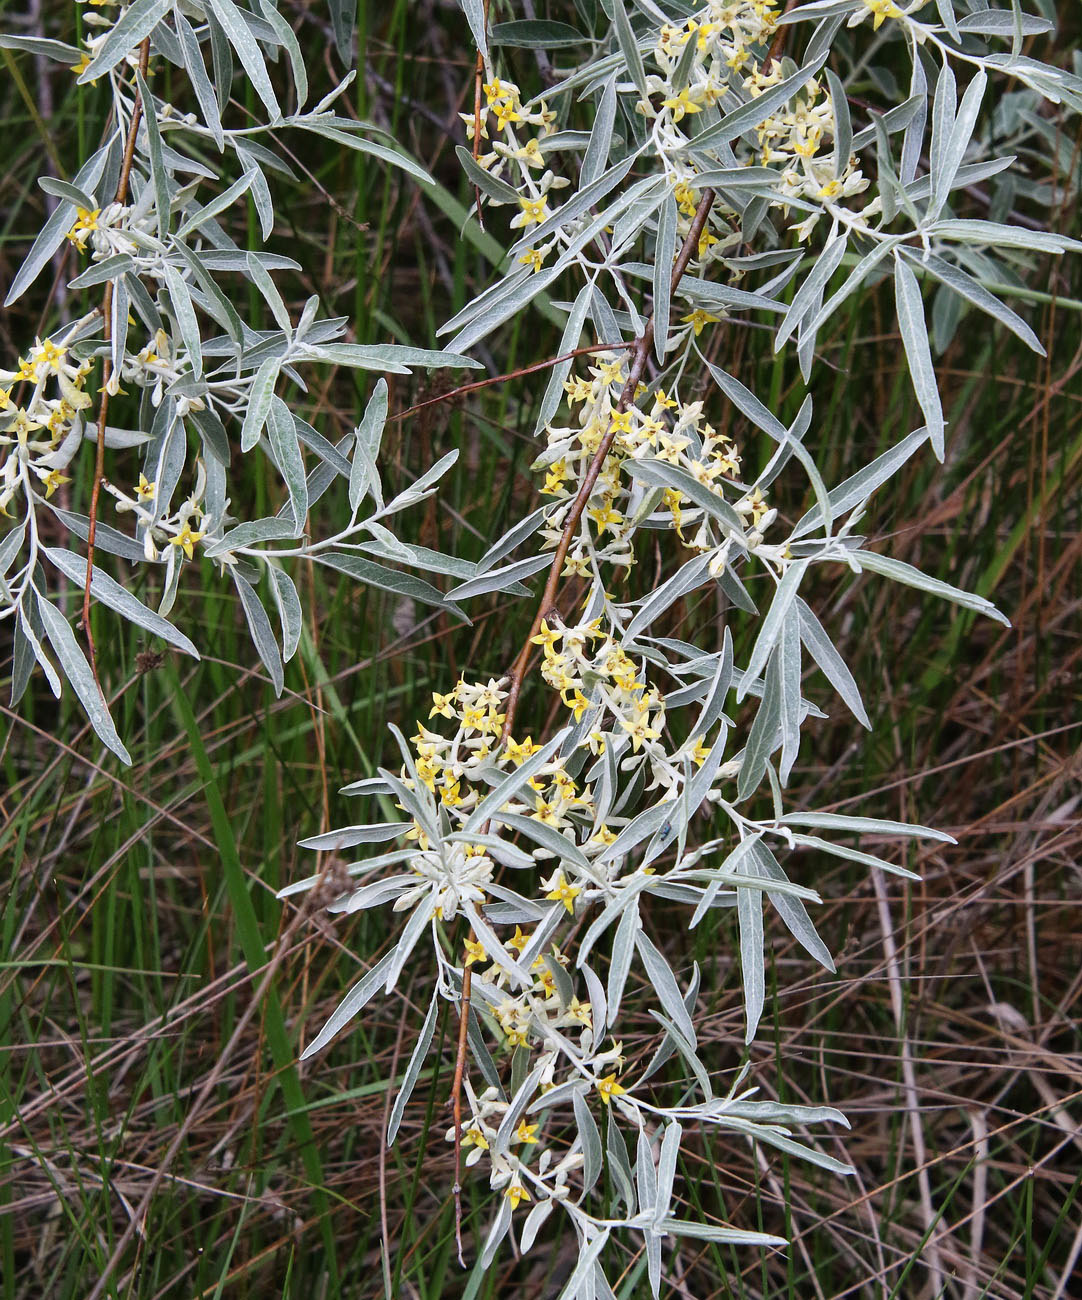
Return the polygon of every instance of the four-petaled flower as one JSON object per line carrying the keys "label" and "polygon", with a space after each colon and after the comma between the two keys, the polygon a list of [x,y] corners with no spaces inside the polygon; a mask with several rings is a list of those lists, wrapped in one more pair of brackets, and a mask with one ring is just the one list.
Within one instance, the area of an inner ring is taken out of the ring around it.
{"label": "four-petaled flower", "polygon": [[549,882],[549,891],[545,896],[547,900],[562,902],[568,912],[574,913],[575,900],[582,892],[581,888],[570,884],[566,881],[562,870],[558,870]]}
{"label": "four-petaled flower", "polygon": [[626,1089],[617,1081],[616,1073],[611,1073],[597,1081],[597,1091],[603,1103],[609,1105],[612,1098],[626,1093]]}
{"label": "four-petaled flower", "polygon": [[193,532],[189,524],[185,523],[180,532],[174,537],[170,539],[170,544],[182,550],[187,559],[192,559],[194,555],[194,545],[204,537],[204,533],[197,531]]}

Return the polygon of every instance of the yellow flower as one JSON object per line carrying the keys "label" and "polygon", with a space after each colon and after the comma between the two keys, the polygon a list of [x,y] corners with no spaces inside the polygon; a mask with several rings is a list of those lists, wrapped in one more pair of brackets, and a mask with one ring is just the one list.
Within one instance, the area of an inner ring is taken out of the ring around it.
{"label": "yellow flower", "polygon": [[702,309],[697,308],[682,318],[683,322],[691,324],[696,338],[700,335],[706,324],[719,322],[720,318]]}
{"label": "yellow flower", "polygon": [[144,473],[140,473],[139,477],[139,481],[136,491],[137,499],[141,502],[153,501],[155,494],[155,483],[147,480]]}
{"label": "yellow flower", "polygon": [[520,953],[525,949],[529,942],[529,936],[523,933],[520,926],[516,925],[514,934],[511,939],[506,941],[507,946]]}
{"label": "yellow flower", "polygon": [[438,715],[447,718],[451,718],[455,716],[453,705],[455,698],[455,691],[442,695],[433,691],[433,706],[428,718]]}
{"label": "yellow flower", "polygon": [[[62,484],[70,481],[70,477],[62,475],[58,469],[54,469],[42,475],[42,480],[45,486],[46,498],[50,498],[58,487]],[[38,471],[40,475],[43,471]]]}
{"label": "yellow flower", "polygon": [[52,340],[47,338],[44,342],[37,342],[31,352],[32,364],[47,363],[54,372],[58,370],[61,362],[66,354],[66,350],[57,346]]}
{"label": "yellow flower", "polygon": [[67,234],[67,239],[77,247],[80,252],[85,251],[87,238],[89,234],[98,229],[98,219],[102,211],[97,208],[91,210],[77,206],[77,219]]}
{"label": "yellow flower", "polygon": [[510,100],[504,100],[493,104],[493,110],[497,119],[497,126],[499,130],[504,130],[509,123],[523,120],[516,110],[514,102]]}
{"label": "yellow flower", "polygon": [[603,1103],[608,1105],[613,1097],[625,1094],[626,1090],[617,1080],[616,1073],[611,1073],[597,1082],[597,1090]]}
{"label": "yellow flower", "polygon": [[564,383],[564,387],[568,395],[569,404],[573,404],[591,399],[592,393],[592,387],[590,383],[581,377],[577,377]]}
{"label": "yellow flower", "polygon": [[542,268],[543,263],[546,253],[539,249],[531,248],[518,258],[518,262],[525,265],[531,266],[535,272],[539,272]]}
{"label": "yellow flower", "polygon": [[512,1141],[528,1144],[537,1144],[538,1140],[534,1135],[538,1127],[537,1124],[527,1124],[523,1118],[517,1127],[513,1136]]}
{"label": "yellow flower", "polygon": [[507,96],[508,91],[498,79],[494,77],[491,82],[484,84],[482,88],[485,94],[487,102],[489,106],[493,105]]}
{"label": "yellow flower", "polygon": [[474,1146],[484,1150],[489,1149],[489,1144],[482,1131],[476,1127],[471,1127],[463,1133],[462,1141],[463,1145]]}
{"label": "yellow flower", "polygon": [[892,0],[864,0],[865,5],[873,15],[873,30],[878,30],[886,18],[899,18],[903,16],[902,12]]}
{"label": "yellow flower", "polygon": [[545,481],[541,490],[543,494],[558,495],[567,479],[567,473],[566,462],[562,459],[555,462],[549,467]]}
{"label": "yellow flower", "polygon": [[571,699],[564,698],[564,702],[567,707],[572,710],[575,722],[578,722],[589,707],[589,700],[584,696],[580,690],[576,689]]}
{"label": "yellow flower", "polygon": [[548,215],[547,199],[543,197],[536,199],[520,196],[519,201],[522,211],[522,225],[542,224]]}
{"label": "yellow flower", "polygon": [[193,558],[194,552],[194,545],[203,538],[204,532],[193,532],[189,524],[185,524],[180,533],[170,540],[171,544],[180,548],[189,560]]}
{"label": "yellow flower", "polygon": [[582,893],[581,888],[569,884],[566,880],[562,871],[558,871],[551,881],[552,887],[546,895],[547,900],[562,902],[569,914],[574,914],[574,899]]}
{"label": "yellow flower", "polygon": [[686,87],[674,98],[670,98],[663,101],[663,106],[671,110],[673,123],[678,123],[686,114],[702,112],[702,107],[693,101],[689,91]]}
{"label": "yellow flower", "polygon": [[532,1199],[529,1193],[523,1185],[516,1180],[511,1183],[505,1191],[505,1195],[511,1202],[512,1210],[516,1210],[521,1202],[525,1201],[529,1203]]}
{"label": "yellow flower", "polygon": [[516,742],[512,737],[508,737],[505,749],[505,757],[509,758],[518,766],[537,751],[537,747],[530,736],[520,743]]}
{"label": "yellow flower", "polygon": [[531,638],[531,644],[544,646],[546,650],[554,649],[556,642],[564,635],[560,629],[550,629],[546,620],[543,619],[540,624],[540,630],[539,634]]}
{"label": "yellow flower", "polygon": [[477,961],[484,960],[486,956],[483,945],[478,941],[467,937],[464,943],[466,954],[464,965],[469,966]]}

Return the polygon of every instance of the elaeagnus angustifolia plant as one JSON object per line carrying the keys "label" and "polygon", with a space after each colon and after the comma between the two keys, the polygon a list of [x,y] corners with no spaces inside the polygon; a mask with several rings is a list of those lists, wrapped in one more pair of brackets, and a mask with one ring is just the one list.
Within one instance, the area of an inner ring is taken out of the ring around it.
{"label": "elaeagnus angustifolia plant", "polygon": [[[294,321],[271,273],[300,267],[289,257],[238,247],[218,218],[252,200],[264,242],[274,228],[273,178],[292,173],[274,144],[287,131],[312,132],[340,147],[373,155],[423,182],[428,175],[405,151],[371,125],[336,113],[334,103],[353,80],[352,72],[318,104],[307,108],[308,76],[297,36],[272,0],[133,0],[90,0],[81,13],[87,39],[79,47],[53,39],[0,34],[0,44],[66,63],[81,84],[107,81],[112,101],[105,138],[68,181],[45,176],[38,183],[57,202],[5,296],[9,306],[45,272],[66,240],[80,260],[69,290],[96,296],[97,304],[51,336],[28,339],[21,356],[0,360],[0,617],[14,625],[13,701],[22,697],[36,663],[58,697],[66,677],[103,743],[130,762],[99,683],[88,614],[94,601],[196,658],[192,637],[168,621],[185,567],[205,555],[234,583],[257,651],[277,691],[300,638],[302,610],[290,566],[304,556],[370,584],[428,603],[445,603],[433,584],[380,561],[411,562],[416,558],[389,528],[397,512],[427,496],[455,458],[450,455],[393,499],[384,500],[378,470],[380,394],[357,431],[334,444],[294,413],[276,390],[304,384],[303,375],[316,364],[402,374],[414,367],[479,364],[462,356],[397,345],[363,346],[343,341],[346,320],[320,318],[314,296]],[[235,454],[263,456],[283,486],[285,501],[274,516],[254,519],[230,492],[230,464]],[[83,588],[82,618],[90,652],[85,654],[54,596],[59,583]],[[348,493],[350,516],[345,528],[320,536],[318,501],[335,488]],[[62,509],[54,493],[77,474],[92,482],[88,515]],[[277,328],[251,329],[236,306],[250,287],[263,300]],[[237,70],[250,84],[264,120],[239,110],[231,89]],[[166,64],[184,95],[184,112],[154,91]],[[133,594],[133,565],[160,591],[155,610]],[[289,103],[282,105],[268,70],[268,58],[289,69]],[[127,565],[121,583],[94,562],[105,554]],[[121,393],[134,427],[117,427],[108,421]],[[72,545],[46,544],[58,525]]]}
{"label": "elaeagnus angustifolia plant", "polygon": [[[105,744],[125,756],[92,668],[52,591],[59,578],[191,654],[199,648],[167,621],[184,570],[202,553],[235,583],[258,652],[277,685],[301,629],[291,562],[307,556],[352,577],[464,614],[480,596],[532,601],[532,625],[520,648],[495,645],[434,694],[427,715],[391,729],[402,761],[346,788],[377,816],[303,842],[349,864],[289,885],[283,896],[338,882],[331,913],[380,909],[393,937],[306,1050],[316,1054],[411,968],[427,991],[385,1133],[393,1144],[447,1008],[457,1025],[453,1076],[446,1083],[457,1200],[467,1180],[491,1190],[477,1254],[483,1268],[508,1238],[519,1252],[570,1231],[579,1245],[561,1300],[614,1296],[610,1238],[644,1251],[653,1294],[681,1237],[740,1247],[781,1241],[679,1209],[681,1149],[702,1129],[848,1173],[803,1130],[846,1121],[834,1108],[763,1099],[746,1065],[727,1080],[700,1045],[694,931],[717,908],[734,914],[748,1045],[766,1009],[766,929],[781,925],[827,971],[834,963],[814,924],[816,864],[831,856],[914,879],[910,870],[861,846],[861,838],[950,840],[935,828],[808,809],[786,795],[805,729],[825,713],[805,692],[805,673],[817,669],[859,725],[871,726],[858,686],[814,609],[819,574],[872,574],[1006,622],[991,603],[869,547],[858,527],[875,493],[917,455],[944,459],[948,437],[934,359],[969,312],[984,312],[1041,354],[1040,340],[1013,307],[1041,258],[1082,248],[1015,210],[1047,214],[1072,182],[1047,106],[1082,108],[1082,76],[1035,59],[1055,15],[1052,0],[1003,0],[574,0],[555,21],[484,0],[460,0],[478,55],[458,156],[488,233],[508,242],[496,279],[443,326],[448,352],[343,343],[344,321],[318,319],[315,299],[293,320],[271,276],[288,259],[238,248],[216,218],[249,198],[268,237],[280,130],[310,131],[424,177],[397,142],[321,103],[307,110],[304,51],[272,0],[141,0],[88,8],[86,48],[20,37],[3,42],[68,62],[82,82],[107,79],[114,102],[106,139],[69,181],[41,181],[58,202],[8,294],[18,298],[67,239],[83,259],[72,288],[100,290],[102,303],[52,337],[34,339],[0,376],[2,614],[15,622],[15,696],[39,662],[57,692],[66,675]],[[408,546],[389,529],[395,513],[431,492],[453,454],[387,501],[376,464],[390,399],[379,379],[354,432],[334,445],[294,413],[275,390],[320,363],[399,373],[411,366],[464,366],[480,343],[541,307],[564,322],[558,353],[511,382],[535,426],[536,504],[473,563]],[[726,339],[745,326],[770,331],[806,389],[818,375],[821,329],[851,295],[887,283],[901,356],[925,423],[835,484],[818,468],[847,437],[803,400],[791,424],[726,364]],[[228,487],[232,455],[263,455],[283,483],[284,505],[271,519],[248,518]],[[157,610],[88,560],[88,551],[157,573]],[[102,484],[86,517],[57,507],[54,490],[78,472]],[[166,62],[189,79],[192,103],[181,112],[155,94],[155,70]],[[318,530],[318,500],[332,488],[349,493],[349,523],[328,537]],[[513,77],[523,49],[543,55],[545,90],[527,99]],[[228,110],[235,63],[266,112],[262,123]],[[278,328],[255,331],[239,315],[237,284],[259,293]],[[668,636],[665,614],[693,593],[707,612]],[[293,70],[289,105],[283,105],[266,68],[270,55]],[[780,479],[807,507],[791,519],[771,503]],[[50,511],[72,545],[45,545],[38,527]],[[133,428],[109,424],[110,403],[124,390]],[[446,591],[394,563],[444,575]],[[330,5],[340,31],[352,5]]]}
{"label": "elaeagnus angustifolia plant", "polygon": [[[491,1188],[491,1215],[478,1247],[483,1267],[509,1235],[524,1253],[559,1219],[576,1233],[580,1252],[560,1297],[612,1297],[603,1252],[612,1233],[639,1237],[657,1295],[665,1249],[686,1236],[719,1243],[776,1245],[778,1238],[680,1215],[677,1169],[686,1135],[706,1127],[846,1173],[848,1169],[793,1131],[845,1120],[835,1109],[759,1099],[747,1066],[723,1089],[696,1038],[700,969],[682,954],[678,914],[689,935],[715,907],[736,912],[748,1044],[765,1010],[765,927],[780,923],[823,968],[834,964],[813,923],[815,862],[828,854],[912,878],[902,866],[854,846],[862,835],[950,840],[932,828],[792,806],[785,793],[806,726],[824,714],[803,692],[804,669],[816,667],[860,725],[870,726],[859,688],[811,604],[809,574],[818,568],[887,578],[1004,622],[992,604],[868,547],[856,528],[874,493],[916,455],[944,456],[948,437],[929,338],[927,294],[942,337],[971,309],[987,313],[1041,354],[1039,339],[1004,299],[1020,290],[1038,255],[1078,250],[1079,244],[1012,217],[1016,196],[1047,209],[1064,183],[1046,105],[1082,108],[1082,78],[1030,57],[1031,38],[1052,30],[1049,1],[1035,14],[978,0],[822,0],[785,6],[766,0],[576,0],[577,26],[533,17],[500,23],[479,0],[461,0],[479,52],[476,97],[458,153],[489,230],[507,232],[502,274],[442,328],[454,352],[468,352],[547,293],[567,321],[548,381],[520,380],[536,433],[537,506],[492,544],[473,575],[447,593],[458,604],[545,575],[528,639],[508,661],[473,666],[434,695],[429,715],[394,733],[402,763],[345,790],[383,805],[383,816],[305,841],[315,851],[354,851],[334,913],[380,908],[394,928],[389,949],[351,990],[305,1054],[317,1053],[378,995],[393,991],[406,965],[428,973],[429,1002],[389,1118],[392,1143],[433,1041],[440,1003],[450,1004],[459,1025],[452,1101],[457,1196],[468,1177]],[[819,423],[809,395],[787,426],[762,396],[729,372],[711,335],[751,320],[793,351],[805,386],[816,369],[818,332],[850,294],[890,280],[906,368],[926,423],[837,484],[825,481],[816,460],[838,432]],[[659,636],[654,628],[678,598],[711,592],[726,608],[720,639],[709,600],[708,638]],[[553,73],[543,94],[527,100],[509,71],[513,46],[544,49]],[[629,1061],[620,1028],[630,999],[653,1018],[657,1049]],[[777,514],[770,492],[781,475],[804,480],[808,508],[793,522]],[[732,627],[750,630],[745,661],[735,658]],[[631,597],[630,571],[648,568]]]}

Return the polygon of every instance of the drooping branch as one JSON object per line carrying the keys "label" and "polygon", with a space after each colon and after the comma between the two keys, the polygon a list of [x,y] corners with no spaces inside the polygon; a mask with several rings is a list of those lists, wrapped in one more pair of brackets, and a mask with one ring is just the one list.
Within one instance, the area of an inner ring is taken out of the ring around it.
{"label": "drooping branch", "polygon": [[[103,329],[106,351],[103,361],[97,428],[95,467],[88,519],[87,558],[82,610],[82,624],[86,636],[91,668],[97,681],[97,665],[90,616],[92,575],[100,494],[104,473],[105,432],[109,400],[108,386],[112,375],[111,348],[111,321],[114,287],[114,281],[110,278],[106,282],[102,305]],[[128,131],[115,198],[116,203],[122,205],[126,202],[133,163],[138,130],[144,108],[141,92],[137,90]],[[139,72],[145,83],[149,67],[150,40],[149,36],[142,41],[139,52]]]}
{"label": "drooping branch", "polygon": [[[539,605],[528,636],[510,671],[510,685],[500,743],[504,744],[510,736],[534,637],[538,631],[542,620],[554,608],[557,589],[565,560],[584,510],[618,431],[617,422],[613,419],[596,451],[563,526]],[[455,1065],[451,1099],[454,1121],[455,1169],[454,1189],[456,1238],[459,1260],[464,1266],[461,1230],[462,1216],[461,1193],[462,1086],[465,1072],[472,972],[464,956]],[[652,313],[642,333],[631,345],[632,356],[627,380],[620,395],[615,414],[622,414],[632,404],[654,341],[655,317]],[[688,233],[675,260],[670,285],[670,295],[675,293],[703,233],[715,196],[714,190],[706,189],[702,194]]]}
{"label": "drooping branch", "polygon": [[[528,636],[510,671],[511,678],[501,742],[505,742],[511,732],[534,636],[539,632],[541,622],[554,609],[557,589],[565,560],[581,518],[617,432],[617,423],[612,420],[589,467],[566,519],[553,559],[539,605]],[[652,313],[641,335],[634,341],[628,378],[620,395],[615,414],[623,414],[632,403],[654,341],[654,317]],[[675,261],[669,293],[675,293],[705,226],[715,195],[712,189],[703,190],[691,227]]]}

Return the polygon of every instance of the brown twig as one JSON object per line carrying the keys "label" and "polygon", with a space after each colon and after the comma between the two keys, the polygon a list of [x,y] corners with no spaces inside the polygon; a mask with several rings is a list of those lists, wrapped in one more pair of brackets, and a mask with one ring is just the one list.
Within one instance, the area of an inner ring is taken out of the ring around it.
{"label": "brown twig", "polygon": [[[92,571],[101,485],[104,475],[105,429],[108,410],[108,387],[111,377],[111,312],[115,282],[108,280],[105,287],[102,306],[103,328],[106,351],[103,360],[97,431],[95,467],[88,521],[87,561],[82,610],[82,623],[87,641],[90,664],[97,682],[96,656],[90,619]],[[126,201],[139,124],[143,110],[142,95],[136,92],[115,198],[116,203],[123,205]],[[145,80],[149,69],[150,40],[148,36],[142,42],[139,53],[139,73]]]}
{"label": "brown twig", "polygon": [[[476,56],[474,79],[474,126],[472,146],[472,155],[475,162],[479,161],[481,134],[481,104],[482,86],[485,69],[482,51],[478,48]],[[480,187],[474,184],[476,210],[479,226],[484,229]],[[487,34],[490,0],[485,0],[483,22]]]}
{"label": "brown twig", "polygon": [[[541,622],[554,609],[556,592],[564,563],[576,529],[618,430],[612,422],[603,438],[588,469],[565,522],[534,620],[527,638],[511,669],[511,679],[501,739],[501,744],[510,735],[527,664],[530,656],[532,640],[539,630]],[[630,371],[616,407],[616,414],[623,414],[632,403],[652,346],[654,337],[654,317],[652,314],[641,335],[634,343]],[[705,226],[715,195],[713,190],[708,189],[703,192],[689,231],[674,265],[670,293],[676,290]]]}
{"label": "brown twig", "polygon": [[[552,609],[564,562],[578,524],[617,432],[616,422],[612,421],[595,454],[565,522],[552,562],[538,609],[527,638],[511,669],[511,681],[501,739],[502,745],[510,735],[532,643],[542,620]],[[452,1092],[455,1142],[455,1174],[454,1191],[456,1236],[460,1263],[464,1264],[461,1241],[461,1092],[465,1069],[472,969],[464,961],[458,1037]],[[633,355],[628,377],[620,396],[615,413],[622,414],[632,403],[647,362],[654,338],[654,317],[652,313],[642,333],[631,345]],[[689,230],[674,264],[669,293],[675,293],[704,229],[715,195],[712,189],[703,192]]]}
{"label": "brown twig", "polygon": [[455,1178],[453,1189],[455,1208],[455,1229],[458,1258],[461,1267],[465,1268],[462,1242],[461,1221],[461,1137],[462,1086],[465,1068],[472,976],[472,967],[464,960],[455,1066],[452,1089],[455,1160]]}
{"label": "brown twig", "polygon": [[458,398],[473,392],[551,368],[563,362],[588,354],[626,349],[634,345],[624,342],[609,344],[597,344],[577,348],[561,355],[528,365],[507,373],[466,384],[425,400],[389,417],[388,422],[398,421],[434,405]]}
{"label": "brown twig", "polygon": [[[789,25],[783,25],[778,28],[763,66],[765,70],[769,70],[772,64],[781,58],[790,28]],[[784,13],[790,13],[798,4],[798,0],[788,0]]]}

